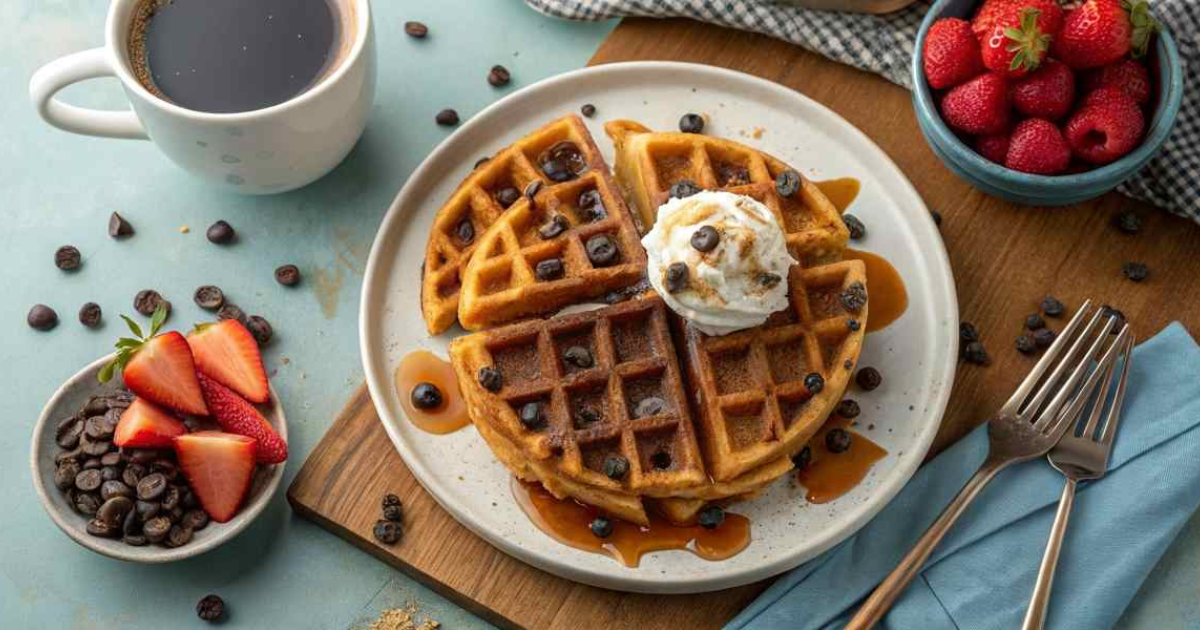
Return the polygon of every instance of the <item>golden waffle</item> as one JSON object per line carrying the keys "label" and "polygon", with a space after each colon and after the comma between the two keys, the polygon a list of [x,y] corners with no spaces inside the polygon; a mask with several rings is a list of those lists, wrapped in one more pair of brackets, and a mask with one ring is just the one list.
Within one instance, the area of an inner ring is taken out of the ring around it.
{"label": "golden waffle", "polygon": [[523,191],[535,180],[547,185],[553,183],[537,165],[537,159],[551,147],[567,140],[579,148],[587,171],[608,172],[599,151],[582,121],[573,115],[553,121],[502,150],[472,171],[437,213],[427,243],[422,282],[422,311],[430,334],[440,334],[453,325],[457,316],[463,269],[484,233],[504,214],[521,200]]}
{"label": "golden waffle", "polygon": [[[768,462],[797,453],[825,421],[840,400],[861,350],[867,319],[865,264],[856,259],[805,269],[793,267],[789,275],[789,309],[773,314],[764,325],[718,337],[709,337],[680,321],[682,355],[697,408],[697,422],[709,473],[718,481],[733,479]],[[813,373],[821,375],[824,387],[812,394],[804,381]],[[861,306],[852,302],[855,294],[862,296]]]}
{"label": "golden waffle", "polygon": [[[477,240],[477,245],[464,268],[458,306],[458,319],[465,329],[476,330],[508,322],[525,316],[558,311],[568,305],[585,301],[638,283],[645,278],[646,258],[634,220],[585,128],[579,123],[577,131],[572,124],[571,142],[583,147],[591,158],[584,173],[566,182],[542,185],[533,197],[525,196],[506,211]],[[588,252],[593,239],[605,239],[616,251],[610,258]],[[560,270],[554,275],[540,275],[538,267],[558,261]],[[534,144],[533,152],[545,145]]]}
{"label": "golden waffle", "polygon": [[606,123],[605,130],[616,146],[616,174],[643,226],[648,228],[654,224],[658,207],[669,199],[671,185],[687,179],[706,190],[720,190],[749,196],[767,205],[776,215],[793,256],[805,266],[840,260],[849,236],[838,210],[812,182],[797,173],[800,181],[799,191],[789,197],[778,195],[775,183],[780,173],[793,169],[783,162],[765,153],[730,140],[711,136],[674,132],[653,132],[634,121],[619,120]]}

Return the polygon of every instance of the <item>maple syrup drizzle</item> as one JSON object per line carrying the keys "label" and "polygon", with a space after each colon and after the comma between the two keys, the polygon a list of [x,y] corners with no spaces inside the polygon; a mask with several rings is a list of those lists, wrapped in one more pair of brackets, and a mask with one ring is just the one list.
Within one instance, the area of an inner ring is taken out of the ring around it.
{"label": "maple syrup drizzle", "polygon": [[813,183],[818,187],[840,212],[844,213],[849,206],[857,197],[861,189],[861,182],[855,178],[848,177],[816,182]]}
{"label": "maple syrup drizzle", "polygon": [[865,262],[867,285],[870,298],[866,332],[872,332],[885,328],[897,319],[906,311],[908,304],[908,297],[904,281],[897,270],[885,258],[869,252],[847,249],[844,253],[844,259],[856,259]]}
{"label": "maple syrup drizzle", "polygon": [[[454,432],[470,423],[467,407],[459,390],[455,373],[450,363],[427,351],[419,350],[408,353],[401,361],[394,374],[394,382],[396,391],[406,415],[412,424],[429,433],[444,434]],[[421,382],[431,383],[441,391],[443,399],[441,406],[431,410],[419,409],[412,404],[411,397],[413,388]]]}
{"label": "maple syrup drizzle", "polygon": [[[799,483],[807,490],[807,499],[810,503],[821,504],[835,500],[853,489],[864,479],[874,463],[886,456],[887,451],[860,433],[849,430],[850,421],[834,415],[808,443],[812,457],[806,468],[798,472]],[[835,428],[847,429],[851,435],[850,448],[842,453],[832,453],[826,446],[826,433]]]}
{"label": "maple syrup drizzle", "polygon": [[628,567],[637,567],[643,554],[663,550],[686,550],[706,560],[724,560],[737,554],[747,547],[750,541],[750,521],[744,516],[727,512],[724,521],[719,527],[710,530],[697,525],[685,525],[675,524],[656,514],[650,514],[650,526],[643,526],[612,518],[613,532],[608,538],[598,538],[590,530],[591,521],[601,514],[597,509],[570,499],[557,499],[539,483],[524,482],[514,478],[512,485],[517,502],[533,523],[549,536],[566,545],[592,552],[608,555]]}

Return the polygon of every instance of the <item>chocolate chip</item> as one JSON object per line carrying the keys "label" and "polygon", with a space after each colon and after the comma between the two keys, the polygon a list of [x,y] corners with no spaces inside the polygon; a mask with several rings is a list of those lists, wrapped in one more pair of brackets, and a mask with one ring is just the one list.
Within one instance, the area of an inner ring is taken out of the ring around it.
{"label": "chocolate chip", "polygon": [[597,267],[602,267],[610,265],[616,262],[618,258],[618,249],[615,241],[608,234],[598,234],[589,238],[585,244],[585,248],[588,258],[593,265]]}
{"label": "chocolate chip", "polygon": [[821,392],[825,385],[825,381],[823,377],[820,373],[813,372],[806,375],[804,379],[804,384],[810,395],[815,395]]}
{"label": "chocolate chip", "polygon": [[1108,317],[1115,318],[1115,322],[1110,334],[1118,334],[1126,324],[1126,317],[1121,311],[1109,305],[1105,304],[1101,305],[1100,310]]}
{"label": "chocolate chip", "polygon": [[404,28],[406,34],[414,38],[423,39],[428,35],[428,28],[424,23],[417,21],[405,21]]}
{"label": "chocolate chip", "polygon": [[[213,594],[208,594],[196,604],[196,613],[199,618],[207,622],[214,622],[220,620],[224,613],[224,602],[220,596]],[[411,22],[407,24],[417,24]],[[418,36],[423,38],[423,35]]]}
{"label": "chocolate chip", "polygon": [[962,321],[960,324],[959,332],[960,340],[964,344],[979,340],[980,338],[977,328],[970,322]]}
{"label": "chocolate chip", "polygon": [[117,238],[121,238],[133,235],[135,231],[132,225],[118,213],[114,211],[111,213],[108,225],[108,233],[110,237]]}
{"label": "chocolate chip", "polygon": [[447,108],[438,112],[435,117],[435,121],[438,125],[445,126],[456,126],[460,121],[458,113],[453,108]]}
{"label": "chocolate chip", "polygon": [[436,385],[427,382],[423,382],[416,385],[411,392],[410,398],[412,405],[418,409],[427,410],[435,409],[441,406],[444,399],[441,391]]}
{"label": "chocolate chip", "polygon": [[233,227],[224,220],[218,220],[209,227],[206,231],[206,237],[208,241],[214,244],[222,245],[232,243],[236,236],[236,233]]}
{"label": "chocolate chip", "polygon": [[635,419],[658,415],[664,413],[667,408],[667,402],[658,396],[649,396],[638,402],[633,411],[633,415]]}
{"label": "chocolate chip", "polygon": [[963,349],[962,356],[967,362],[978,365],[985,365],[990,362],[990,358],[983,344],[979,341],[974,341],[967,344]]}
{"label": "chocolate chip", "polygon": [[193,300],[196,305],[201,308],[210,311],[219,309],[224,303],[224,297],[223,292],[219,287],[212,285],[204,285],[197,288],[193,295]]}
{"label": "chocolate chip", "polygon": [[770,289],[776,287],[782,281],[782,277],[780,275],[768,272],[764,272],[758,276],[758,280],[761,286]]}
{"label": "chocolate chip", "polygon": [[876,368],[870,367],[864,367],[859,370],[855,378],[856,382],[860,388],[866,391],[871,391],[879,387],[883,380],[881,374]]}
{"label": "chocolate chip", "polygon": [[85,529],[89,535],[100,537],[115,537],[120,530],[118,525],[99,520],[98,518],[92,518],[86,525]]}
{"label": "chocolate chip", "polygon": [[942,221],[942,214],[936,210],[930,209],[929,212],[931,218],[937,227],[940,228]]}
{"label": "chocolate chip", "polygon": [[693,181],[687,179],[683,179],[672,184],[669,190],[669,198],[686,198],[695,195],[703,190]]}
{"label": "chocolate chip", "polygon": [[225,302],[219,309],[217,313],[218,319],[223,320],[233,319],[238,321],[244,325],[247,323],[247,317],[243,310],[233,303]]}
{"label": "chocolate chip", "polygon": [[702,133],[705,125],[705,121],[703,117],[698,114],[692,113],[687,113],[682,116],[679,122],[679,128],[681,132],[697,134]]}
{"label": "chocolate chip", "polygon": [[166,493],[168,485],[166,476],[159,472],[155,472],[145,476],[138,482],[136,490],[138,499],[144,501],[154,501],[158,500]]}
{"label": "chocolate chip", "polygon": [[607,217],[607,212],[600,194],[598,190],[592,189],[580,193],[577,203],[582,219],[588,222],[593,222],[601,220]]}
{"label": "chocolate chip", "polygon": [[847,321],[847,329],[853,332],[860,330],[861,326],[860,322],[854,318],[849,318]]}
{"label": "chocolate chip", "polygon": [[101,485],[103,481],[100,470],[95,468],[82,470],[77,474],[74,482],[77,489],[84,492],[89,492],[97,490]]}
{"label": "chocolate chip", "polygon": [[83,326],[90,328],[94,328],[100,324],[102,317],[102,309],[96,302],[86,302],[80,309],[78,315],[78,319]]}
{"label": "chocolate chip", "polygon": [[487,366],[480,369],[478,374],[478,378],[480,385],[490,392],[497,392],[502,388],[503,380],[501,373],[493,367]]}
{"label": "chocolate chip", "polygon": [[1041,303],[1042,310],[1045,315],[1051,317],[1059,317],[1063,315],[1065,311],[1064,303],[1052,296],[1046,296]]}
{"label": "chocolate chip", "polygon": [[520,409],[519,414],[519,418],[522,424],[527,428],[531,430],[536,430],[541,428],[544,424],[545,420],[542,411],[542,403],[538,401],[532,401],[524,404]]}
{"label": "chocolate chip", "polygon": [[51,308],[43,304],[35,304],[30,310],[27,315],[27,324],[34,329],[42,331],[48,331],[56,327],[58,323],[58,318],[56,312]]}
{"label": "chocolate chip", "polygon": [[1032,354],[1036,349],[1036,344],[1034,338],[1028,334],[1022,334],[1016,338],[1015,346],[1018,351],[1024,354]]}
{"label": "chocolate chip", "polygon": [[173,548],[181,547],[191,541],[194,532],[189,528],[176,524],[170,528],[166,541],[167,546]]}
{"label": "chocolate chip", "polygon": [[521,191],[514,187],[510,186],[499,189],[495,194],[495,198],[502,208],[507,209],[521,197]]}
{"label": "chocolate chip", "polygon": [[166,538],[172,526],[170,519],[164,515],[160,515],[151,518],[144,523],[143,528],[143,533],[149,541],[155,543],[160,542]]}
{"label": "chocolate chip", "polygon": [[1045,327],[1045,321],[1040,314],[1036,313],[1028,315],[1025,319],[1024,324],[1026,328],[1032,331]]}
{"label": "chocolate chip", "polygon": [[701,527],[711,530],[720,526],[725,521],[725,511],[721,506],[715,505],[711,505],[701,510],[698,515],[697,522]]}
{"label": "chocolate chip", "polygon": [[68,271],[72,271],[78,269],[81,264],[81,253],[76,247],[69,245],[65,245],[58,248],[55,253],[54,258],[55,265],[61,270]]}
{"label": "chocolate chip", "polygon": [[281,285],[290,287],[299,284],[302,278],[301,272],[297,266],[293,264],[286,264],[276,268],[274,272],[274,276],[277,283]]}
{"label": "chocolate chip", "polygon": [[1056,335],[1052,330],[1045,328],[1033,331],[1033,339],[1037,347],[1042,348],[1047,348],[1054,342]]}
{"label": "chocolate chip", "polygon": [[832,453],[839,454],[849,450],[851,443],[851,435],[845,430],[841,428],[834,428],[826,433],[825,438],[826,448]]}
{"label": "chocolate chip", "polygon": [[862,221],[852,214],[845,214],[842,218],[844,223],[849,231],[849,235],[852,240],[860,240],[866,236],[866,228]]}
{"label": "chocolate chip", "polygon": [[530,199],[534,199],[543,186],[543,182],[539,179],[535,179],[528,183],[523,192],[524,196]]}
{"label": "chocolate chip", "polygon": [[570,226],[568,221],[565,216],[556,213],[550,217],[548,221],[541,225],[538,229],[539,236],[544,240],[548,240],[557,237],[566,231]]}
{"label": "chocolate chip", "polygon": [[599,538],[607,538],[612,535],[614,528],[613,522],[608,518],[604,516],[596,516],[588,526],[593,535]]}
{"label": "chocolate chip", "polygon": [[537,262],[535,269],[535,275],[538,280],[543,281],[549,281],[561,278],[564,274],[564,267],[561,259],[555,258],[551,258]]}
{"label": "chocolate chip", "polygon": [[709,225],[704,225],[694,231],[690,238],[690,243],[693,248],[700,252],[705,253],[709,252],[716,248],[720,240],[720,236],[716,229]]}
{"label": "chocolate chip", "polygon": [[624,478],[629,470],[629,461],[624,456],[616,454],[610,454],[605,459],[602,466],[605,475],[611,479],[616,480],[620,480]]}
{"label": "chocolate chip", "polygon": [[853,419],[859,416],[861,412],[859,404],[855,401],[851,399],[845,399],[840,401],[835,412],[844,419]]}
{"label": "chocolate chip", "polygon": [[149,317],[155,313],[160,304],[164,304],[169,315],[170,309],[170,303],[165,300],[157,291],[150,289],[145,289],[137,293],[133,302],[133,307],[136,311],[144,316]]}
{"label": "chocolate chip", "polygon": [[675,293],[682,290],[688,286],[689,276],[689,270],[685,262],[676,262],[669,265],[665,273],[665,285],[668,292]]}
{"label": "chocolate chip", "polygon": [[584,369],[593,367],[594,361],[592,354],[588,349],[582,346],[571,346],[564,351],[563,360],[567,363],[576,367]]}
{"label": "chocolate chip", "polygon": [[664,451],[660,451],[651,455],[650,462],[653,468],[663,470],[670,468],[672,462],[672,458],[670,454]]}
{"label": "chocolate chip", "polygon": [[472,243],[475,237],[475,230],[473,225],[470,220],[469,216],[464,216],[459,222],[455,229],[455,233],[460,242],[464,245],[468,245]]}
{"label": "chocolate chip", "polygon": [[403,530],[400,524],[386,519],[379,519],[375,524],[372,530],[373,536],[381,543],[388,545],[392,545],[398,542],[402,538]]}
{"label": "chocolate chip", "polygon": [[265,346],[269,344],[273,336],[273,328],[267,319],[257,315],[252,315],[246,319],[245,326],[255,339],[259,346]]}
{"label": "chocolate chip", "polygon": [[574,142],[564,141],[554,145],[545,153],[541,162],[542,171],[552,181],[560,183],[573,179],[587,169],[586,158]]}
{"label": "chocolate chip", "polygon": [[867,304],[867,294],[865,286],[860,281],[855,281],[843,290],[840,296],[841,303],[846,310],[855,313],[859,312]]}
{"label": "chocolate chip", "polygon": [[494,87],[500,87],[508,84],[511,79],[511,74],[503,65],[494,65],[491,69],[487,77],[488,83]]}
{"label": "chocolate chip", "polygon": [[792,457],[792,462],[795,468],[799,471],[806,469],[811,461],[811,450],[809,446],[804,446],[797,454]]}
{"label": "chocolate chip", "polygon": [[1122,266],[1122,272],[1127,279],[1134,282],[1142,282],[1149,276],[1149,269],[1144,263],[1128,262]]}
{"label": "chocolate chip", "polygon": [[1113,216],[1113,225],[1120,231],[1126,234],[1135,234],[1139,232],[1142,226],[1142,221],[1138,214],[1131,211],[1125,211]]}
{"label": "chocolate chip", "polygon": [[781,197],[791,197],[797,193],[801,186],[802,179],[799,173],[794,170],[789,169],[782,172],[777,176],[775,181],[776,191]]}
{"label": "chocolate chip", "polygon": [[100,488],[101,498],[107,501],[114,497],[124,497],[129,499],[133,498],[134,494],[132,489],[120,480],[113,479],[113,480],[104,481]]}
{"label": "chocolate chip", "polygon": [[390,506],[398,506],[402,505],[401,499],[397,495],[392,493],[387,493],[381,501],[381,508],[385,509]]}
{"label": "chocolate chip", "polygon": [[202,530],[209,524],[210,519],[206,512],[201,509],[193,509],[186,512],[181,520],[181,525],[192,530],[193,532]]}
{"label": "chocolate chip", "polygon": [[580,110],[583,116],[589,118],[593,117],[596,112],[596,108],[593,104],[587,103],[582,106]]}

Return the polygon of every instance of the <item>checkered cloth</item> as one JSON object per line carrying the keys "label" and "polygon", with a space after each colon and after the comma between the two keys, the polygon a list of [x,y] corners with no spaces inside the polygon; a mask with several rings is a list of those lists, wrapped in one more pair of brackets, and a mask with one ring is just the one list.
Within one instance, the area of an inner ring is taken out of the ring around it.
{"label": "checkered cloth", "polygon": [[[597,20],[621,16],[685,17],[780,38],[844,64],[877,73],[897,84],[911,89],[909,66],[918,29],[928,6],[924,1],[886,16],[815,11],[763,0],[525,0],[527,4],[546,15],[577,20]],[[1200,0],[1152,0],[1154,14],[1175,36],[1185,67],[1184,77],[1192,83],[1190,90],[1185,87],[1182,105],[1172,133],[1159,153],[1136,175],[1117,189],[1127,195],[1150,203],[1200,223],[1200,88],[1194,85],[1200,70]]]}

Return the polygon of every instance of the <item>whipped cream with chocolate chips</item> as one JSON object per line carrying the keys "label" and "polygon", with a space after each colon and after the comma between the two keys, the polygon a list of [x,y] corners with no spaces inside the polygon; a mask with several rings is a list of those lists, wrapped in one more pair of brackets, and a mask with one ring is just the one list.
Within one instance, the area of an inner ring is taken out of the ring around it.
{"label": "whipped cream with chocolate chips", "polygon": [[671,309],[708,335],[723,335],[762,324],[773,313],[787,307],[788,271],[796,262],[788,252],[784,234],[771,210],[753,198],[726,192],[705,191],[683,198],[674,198],[659,207],[653,229],[641,239],[648,256],[648,279]]}

